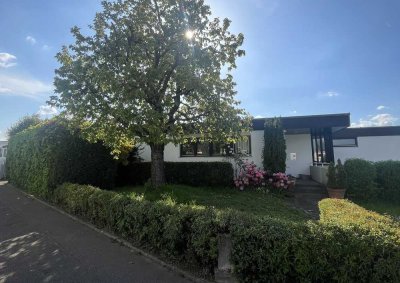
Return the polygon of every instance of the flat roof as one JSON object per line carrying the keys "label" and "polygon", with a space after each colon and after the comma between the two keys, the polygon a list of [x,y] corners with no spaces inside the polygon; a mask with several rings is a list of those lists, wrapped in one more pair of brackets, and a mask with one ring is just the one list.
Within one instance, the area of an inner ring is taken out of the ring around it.
{"label": "flat roof", "polygon": [[379,127],[361,127],[347,128],[334,133],[333,138],[338,139],[344,139],[361,137],[372,136],[395,136],[399,135],[400,137],[400,126],[381,126]]}
{"label": "flat roof", "polygon": [[[337,114],[313,115],[304,116],[300,116],[280,117],[281,119],[283,128],[287,130],[308,130],[311,128],[328,128],[328,127],[340,129],[345,128],[350,126],[350,113],[341,113]],[[259,118],[253,119],[253,130],[264,130],[265,121],[272,118]]]}

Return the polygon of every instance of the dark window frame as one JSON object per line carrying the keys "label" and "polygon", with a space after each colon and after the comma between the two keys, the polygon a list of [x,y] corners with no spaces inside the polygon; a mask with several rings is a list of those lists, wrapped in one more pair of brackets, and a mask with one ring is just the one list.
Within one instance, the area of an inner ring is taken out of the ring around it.
{"label": "dark window frame", "polygon": [[334,138],[333,141],[338,140],[353,140],[355,141],[354,145],[333,145],[333,147],[358,147],[358,138],[356,137],[354,138]]}
{"label": "dark window frame", "polygon": [[[227,152],[229,148],[233,148],[235,154],[236,152],[237,154],[237,144],[235,143],[227,144],[223,145],[221,144],[220,146],[225,148],[225,153],[223,154],[214,152],[214,144],[216,143],[208,142],[208,150],[207,154],[203,155],[197,155],[198,149],[198,145],[200,142],[198,137],[195,142],[192,142],[184,144],[180,144],[179,146],[180,156],[182,158],[187,158],[194,157],[198,158],[211,157],[223,157],[228,156],[231,154]],[[193,155],[191,155],[183,154],[183,146],[188,144],[192,144],[193,150]],[[249,145],[249,152],[246,156],[251,156],[252,152],[251,135],[248,135],[247,138]]]}

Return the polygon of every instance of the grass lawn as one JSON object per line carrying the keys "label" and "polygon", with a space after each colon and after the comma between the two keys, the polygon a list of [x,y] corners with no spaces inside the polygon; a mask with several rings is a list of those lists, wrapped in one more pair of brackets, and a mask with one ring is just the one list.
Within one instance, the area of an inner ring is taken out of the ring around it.
{"label": "grass lawn", "polygon": [[250,190],[242,192],[232,188],[218,188],[194,187],[179,185],[168,185],[156,190],[147,188],[142,186],[134,187],[120,187],[115,190],[133,197],[141,196],[145,199],[150,201],[167,200],[172,200],[178,204],[182,204],[206,206],[212,206],[219,210],[231,209],[262,216],[268,216],[293,221],[302,221],[308,219],[305,213],[290,206],[283,197]]}
{"label": "grass lawn", "polygon": [[369,210],[377,212],[383,214],[387,214],[396,217],[400,217],[400,204],[383,200],[371,200],[367,201],[355,200],[351,200],[355,203]]}

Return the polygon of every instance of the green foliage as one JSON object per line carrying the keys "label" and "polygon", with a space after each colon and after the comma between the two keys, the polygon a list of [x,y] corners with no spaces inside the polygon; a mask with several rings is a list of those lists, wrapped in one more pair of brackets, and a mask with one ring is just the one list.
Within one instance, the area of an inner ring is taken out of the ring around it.
{"label": "green foliage", "polygon": [[212,208],[203,208],[198,206],[177,204],[174,200],[169,199],[149,201],[138,195],[128,197],[114,192],[102,191],[94,187],[70,184],[65,184],[54,190],[53,201],[67,211],[88,219],[99,227],[108,229],[143,247],[152,250],[173,261],[179,261],[186,264],[193,264],[203,269],[206,274],[212,274],[217,262],[218,253],[217,248],[218,233],[230,233],[232,241],[231,261],[236,275],[241,282],[400,282],[400,223],[388,217],[368,211],[346,200],[326,199],[320,202],[321,220],[317,222],[296,222],[267,217],[257,217],[233,210],[217,211]]}
{"label": "green foliage", "polygon": [[327,185],[328,188],[336,188],[338,187],[337,178],[336,170],[334,162],[331,162],[329,165],[327,175],[328,180]]}
{"label": "green foliage", "polygon": [[[233,182],[233,170],[232,165],[228,162],[165,162],[165,174],[167,183],[172,184],[181,184],[193,186],[231,186]],[[151,164],[147,162],[137,162],[125,166],[121,164],[118,169],[117,180],[117,184],[122,185],[134,185],[146,183],[150,177],[150,170]]]}
{"label": "green foliage", "polygon": [[283,129],[280,118],[274,118],[272,119],[267,119],[265,123],[264,134],[263,162],[264,169],[273,173],[282,172],[286,172],[286,141],[285,141]]}
{"label": "green foliage", "polygon": [[[103,11],[97,13],[93,22],[90,35],[83,35],[78,27],[71,28],[76,43],[62,49],[57,58],[61,66],[56,71],[55,90],[60,96],[52,96],[49,104],[65,109],[65,117],[69,117],[70,124],[81,127],[83,134],[92,141],[101,140],[118,152],[120,146],[129,142],[149,144],[153,149],[162,147],[170,142],[177,144],[184,142],[187,137],[199,133],[204,140],[227,141],[240,137],[242,132],[249,130],[250,120],[246,112],[242,109],[237,108],[235,85],[232,74],[232,69],[236,68],[236,59],[245,53],[241,48],[245,37],[241,34],[232,34],[229,30],[230,20],[211,19],[211,9],[201,0],[171,1],[167,0],[147,1],[120,0],[122,1],[102,1]],[[163,171],[154,169],[152,181],[162,181]],[[163,162],[154,156],[153,161],[159,165]],[[188,31],[194,35],[193,39],[185,36]],[[162,150],[157,149],[158,156],[162,156]]]}
{"label": "green foliage", "polygon": [[7,177],[10,182],[27,191],[43,198],[47,198],[54,187],[65,182],[72,182],[84,184],[91,184],[109,189],[113,186],[115,171],[115,162],[107,149],[100,144],[91,144],[73,135],[65,128],[54,121],[48,121],[43,124],[34,128],[28,129],[11,137],[9,141],[7,161]]}
{"label": "green foliage", "polygon": [[35,126],[41,123],[42,121],[40,118],[40,116],[36,114],[37,115],[34,115],[26,116],[22,118],[16,123],[9,128],[7,132],[9,137],[15,136],[18,133],[22,132],[22,131]]}
{"label": "green foliage", "polygon": [[360,207],[347,201],[326,199],[320,202],[321,220],[318,222],[296,223],[263,217],[256,218],[242,215],[230,215],[223,220],[224,226],[231,232],[233,244],[231,259],[234,265],[236,274],[241,282],[387,282],[400,282],[400,271],[398,267],[400,263],[400,228],[399,223],[387,217],[367,211]]}
{"label": "green foliage", "polygon": [[63,184],[55,189],[52,199],[54,203],[69,212],[84,218],[101,228],[106,228],[138,244],[174,261],[179,261],[186,264],[194,264],[204,270],[205,274],[212,274],[217,261],[217,228],[216,215],[214,209],[206,209],[194,206],[180,205],[171,204],[166,201],[150,202],[139,197],[135,198],[128,198],[115,192],[105,191],[89,186],[72,184]]}
{"label": "green foliage", "polygon": [[347,189],[348,184],[347,179],[347,174],[345,169],[340,159],[338,159],[337,162],[336,168],[337,184],[338,188]]}
{"label": "green foliage", "polygon": [[381,196],[385,199],[395,201],[400,201],[400,161],[388,160],[390,161],[386,161],[376,162],[375,165],[377,173],[377,180],[378,186],[382,188]]}
{"label": "green foliage", "polygon": [[349,159],[345,162],[344,166],[347,176],[348,184],[348,188],[347,192],[350,196],[358,198],[365,199],[375,197],[377,193],[375,179],[376,181],[376,171],[375,167],[373,163],[362,159]]}
{"label": "green foliage", "polygon": [[194,204],[206,207],[213,207],[219,212],[233,210],[244,212],[252,215],[269,216],[274,218],[285,219],[291,221],[303,221],[309,218],[300,210],[295,209],[290,205],[281,197],[274,194],[267,194],[261,191],[256,191],[252,190],[242,191],[236,190],[231,187],[196,187],[180,185],[166,185],[158,189],[154,189],[147,186],[122,187],[115,189],[122,194],[135,198],[140,197],[146,200],[154,202],[168,200],[178,204],[185,204],[189,205]]}

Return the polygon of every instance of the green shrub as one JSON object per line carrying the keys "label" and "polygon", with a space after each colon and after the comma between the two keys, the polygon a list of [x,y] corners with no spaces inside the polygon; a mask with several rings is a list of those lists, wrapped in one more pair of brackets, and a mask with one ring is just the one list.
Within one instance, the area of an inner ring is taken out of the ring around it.
{"label": "green shrub", "polygon": [[7,131],[9,137],[15,136],[16,134],[21,132],[27,129],[35,126],[41,123],[43,121],[39,118],[41,117],[37,114],[29,116],[26,116],[22,118],[17,122],[10,127]]}
{"label": "green shrub", "polygon": [[376,162],[375,165],[377,173],[377,182],[379,186],[383,189],[381,193],[383,198],[389,200],[400,201],[400,161],[388,160],[390,161],[386,161]]}
{"label": "green shrub", "polygon": [[336,170],[334,162],[331,162],[329,165],[327,173],[327,187],[330,188],[338,188],[337,177]]}
{"label": "green shrub", "polygon": [[271,119],[267,119],[264,126],[264,138],[263,159],[263,163],[264,169],[273,173],[284,172],[286,171],[286,142],[284,136],[284,130],[282,126],[281,118],[273,118]]}
{"label": "green shrub", "polygon": [[294,222],[264,217],[258,217],[234,211],[217,212],[212,208],[207,209],[195,206],[178,205],[169,199],[151,203],[139,196],[130,198],[114,192],[102,191],[94,187],[71,184],[65,184],[54,190],[53,201],[64,209],[87,219],[99,227],[105,227],[133,242],[157,253],[171,260],[202,268],[206,274],[212,274],[217,262],[218,253],[217,246],[218,233],[230,233],[232,241],[231,261],[236,275],[241,282],[400,282],[400,223],[390,218],[364,209],[348,201],[327,199],[320,202],[321,220],[317,222]]}
{"label": "green shrub", "polygon": [[348,185],[347,194],[351,196],[359,198],[368,199],[376,196],[376,186],[375,182],[376,176],[376,171],[375,167],[373,163],[362,159],[349,159],[345,162],[344,166],[347,176]]}
{"label": "green shrub", "polygon": [[171,260],[176,260],[186,264],[193,264],[203,269],[206,274],[212,274],[217,262],[217,233],[218,229],[215,211],[194,206],[178,205],[165,201],[153,202],[146,201],[139,197],[135,198],[129,198],[115,192],[101,190],[92,186],[71,184],[63,184],[55,189],[52,197],[52,201],[67,211],[87,219],[98,227],[107,229],[146,248],[154,251]]}
{"label": "green shrub", "polygon": [[[223,186],[221,187],[231,186],[233,182],[233,169],[231,163],[227,162],[165,162],[165,172],[167,183],[174,184],[178,184],[194,186]],[[150,177],[150,173],[151,163],[147,162],[139,162],[137,163],[132,163],[128,165],[120,165],[118,169],[117,180],[117,185],[133,185],[144,184]]]}
{"label": "green shrub", "polygon": [[400,278],[400,228],[399,223],[385,216],[370,212],[348,201],[327,199],[320,202],[321,220],[317,222],[293,223],[276,219],[251,217],[238,214],[227,217],[222,221],[224,227],[230,231],[232,236],[232,251],[231,260],[234,265],[235,273],[241,282],[387,282],[399,282]]}
{"label": "green shrub", "polygon": [[48,198],[55,187],[65,182],[70,182],[84,184],[90,184],[104,188],[111,188],[113,185],[116,168],[115,162],[107,149],[100,144],[91,144],[72,134],[65,128],[54,121],[49,121],[34,128],[30,128],[18,133],[10,138],[8,146],[7,167],[7,177],[10,182],[27,191],[43,198]]}

